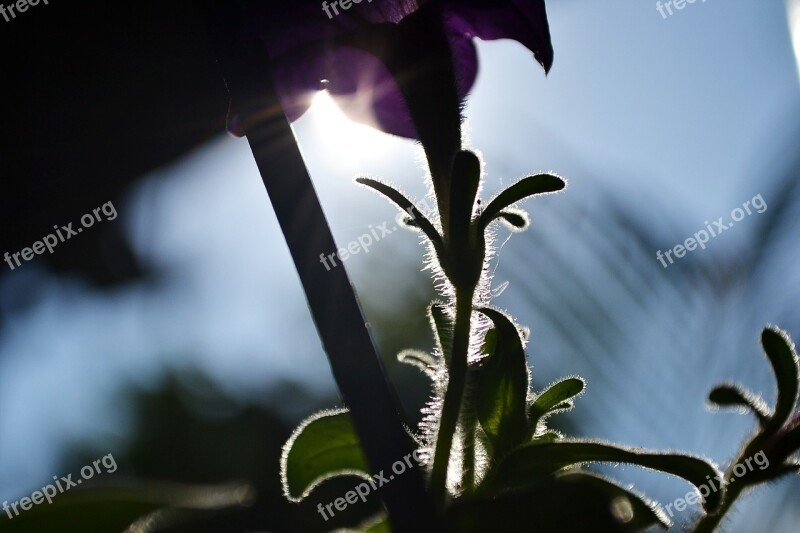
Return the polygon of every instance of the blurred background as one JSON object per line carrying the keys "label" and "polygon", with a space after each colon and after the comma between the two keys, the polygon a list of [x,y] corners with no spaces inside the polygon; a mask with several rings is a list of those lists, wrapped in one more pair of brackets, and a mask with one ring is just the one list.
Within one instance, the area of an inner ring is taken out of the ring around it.
{"label": "blurred background", "polygon": [[[96,1],[77,6],[53,3],[0,26],[4,76],[0,157],[0,253],[15,252],[110,200],[119,214],[12,271],[3,263],[0,273],[0,501],[13,501],[111,452],[119,467],[112,480],[139,478],[192,483],[248,482],[258,494],[242,524],[270,531],[314,531],[354,523],[378,509],[377,501],[350,510],[325,523],[314,509],[353,488],[348,479],[327,484],[303,505],[289,504],[280,496],[279,451],[296,422],[321,408],[341,405],[291,261],[246,141],[223,134],[227,97],[199,21],[185,3],[142,5],[124,14]],[[486,196],[531,171],[552,170],[570,180],[566,192],[529,202],[533,225],[525,234],[497,233],[501,252],[494,262],[496,302],[532,331],[528,352],[537,391],[562,376],[578,374],[588,379],[588,390],[561,424],[568,433],[654,448],[693,451],[726,466],[754,424],[747,416],[709,411],[706,396],[719,381],[738,381],[774,402],[775,386],[757,340],[763,326],[775,323],[800,339],[798,236],[800,217],[800,88],[796,53],[800,53],[800,8],[794,6],[794,47],[788,6],[781,1],[719,0],[690,4],[665,20],[650,0],[548,2],[556,63],[546,79],[528,52],[515,42],[478,43],[481,70],[467,107],[469,144],[485,156]],[[381,176],[421,200],[425,194],[421,152],[414,144],[350,123],[323,93],[294,129],[339,244],[344,245],[385,222],[394,227],[394,208],[352,182],[357,175]],[[416,234],[398,230],[346,262],[409,420],[415,421],[429,393],[424,376],[393,361],[400,348],[432,346],[423,309],[434,295]],[[800,482],[795,476],[748,495],[726,523],[730,531],[796,531]],[[667,250],[759,194],[767,206],[664,269],[655,252]],[[611,473],[665,504],[684,495],[690,486],[664,476],[621,467]],[[677,529],[697,516],[694,508],[676,516]]]}

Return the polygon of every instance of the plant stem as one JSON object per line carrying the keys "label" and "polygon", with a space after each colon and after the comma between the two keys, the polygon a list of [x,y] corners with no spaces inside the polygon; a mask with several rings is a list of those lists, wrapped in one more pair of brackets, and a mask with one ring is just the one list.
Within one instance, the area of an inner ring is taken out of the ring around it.
{"label": "plant stem", "polygon": [[435,501],[441,506],[445,503],[447,495],[447,475],[452,444],[461,409],[467,373],[467,364],[474,288],[467,291],[456,291],[456,312],[447,389],[444,398],[441,418],[437,436],[430,482],[431,493]]}
{"label": "plant stem", "polygon": [[700,519],[694,529],[694,533],[713,533],[726,514],[731,508],[738,497],[747,486],[741,479],[739,484],[732,483],[734,478],[732,473],[726,473],[727,492],[725,499],[716,513],[712,515],[707,514]]}

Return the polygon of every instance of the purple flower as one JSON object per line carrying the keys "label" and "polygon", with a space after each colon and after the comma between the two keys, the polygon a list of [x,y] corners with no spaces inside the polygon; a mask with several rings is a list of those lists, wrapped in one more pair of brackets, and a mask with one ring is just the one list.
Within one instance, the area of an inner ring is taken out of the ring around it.
{"label": "purple flower", "polygon": [[[546,71],[551,67],[553,55],[544,0],[289,0],[280,3],[253,2],[245,12],[248,37],[259,39],[265,46],[270,59],[273,76],[285,111],[290,120],[296,120],[308,109],[315,94],[322,89],[327,89],[335,101],[350,118],[396,135],[423,140],[409,102],[410,95],[403,84],[426,85],[431,107],[442,113],[441,93],[450,90],[455,97],[458,112],[477,75],[478,63],[473,37],[489,40],[508,38],[516,40],[528,48]],[[445,90],[434,88],[433,76],[441,82],[444,75]],[[232,132],[241,125],[242,117],[233,117]]]}

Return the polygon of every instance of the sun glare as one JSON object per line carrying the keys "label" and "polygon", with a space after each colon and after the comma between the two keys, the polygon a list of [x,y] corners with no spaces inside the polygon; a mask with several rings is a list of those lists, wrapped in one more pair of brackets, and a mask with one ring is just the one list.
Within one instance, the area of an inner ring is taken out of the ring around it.
{"label": "sun glare", "polygon": [[313,102],[308,114],[315,127],[324,139],[325,149],[349,158],[360,159],[379,157],[385,154],[390,148],[392,141],[391,136],[367,126],[353,122],[337,106],[327,91],[321,91],[314,97]]}

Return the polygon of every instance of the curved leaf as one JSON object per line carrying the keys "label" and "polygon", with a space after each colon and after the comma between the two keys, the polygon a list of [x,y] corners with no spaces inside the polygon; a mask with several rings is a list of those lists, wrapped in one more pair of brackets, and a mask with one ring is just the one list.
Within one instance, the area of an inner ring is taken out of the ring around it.
{"label": "curved leaf", "polygon": [[763,330],[761,340],[764,351],[771,365],[777,381],[778,395],[774,413],[765,429],[765,433],[770,434],[778,430],[789,418],[794,410],[798,397],[798,391],[800,387],[800,369],[798,365],[798,358],[791,340],[786,332],[776,327],[770,327]]}
{"label": "curved leaf", "polygon": [[770,415],[769,408],[763,400],[748,390],[733,384],[723,384],[716,387],[709,393],[709,401],[718,408],[730,408],[749,411],[756,415],[762,427],[768,422]]}
{"label": "curved leaf", "polygon": [[613,481],[597,474],[582,472],[577,473],[567,473],[558,477],[562,480],[570,480],[577,479],[593,485],[605,493],[613,503],[619,517],[633,531],[641,531],[657,524],[666,529],[672,525],[665,512],[661,510],[657,503],[629,489],[625,489]]}
{"label": "curved leaf", "polygon": [[584,474],[572,474],[551,478],[542,479],[520,490],[508,491],[501,494],[457,499],[448,510],[446,517],[450,531],[482,533],[488,531],[504,532],[533,531],[540,533],[556,533],[578,531],[626,532],[641,531],[643,524],[652,525],[664,523],[665,518],[646,501],[636,495],[600,478]]}
{"label": "curved leaf", "polygon": [[559,411],[569,409],[573,405],[561,405],[569,400],[581,394],[585,387],[585,382],[582,378],[576,377],[570,377],[557,382],[551,385],[536,397],[535,401],[531,404],[528,410],[529,425],[533,428],[535,428],[544,415],[549,412],[558,410]]}
{"label": "curved leaf", "polygon": [[526,405],[529,383],[529,378],[527,364],[520,334],[513,322],[504,314],[492,308],[482,308],[478,310],[489,317],[494,324],[495,342],[493,353],[483,360],[482,365],[476,373],[477,388],[476,399],[476,410],[480,423],[488,438],[497,457],[504,455],[526,439],[528,432]]}
{"label": "curved leaf", "polygon": [[515,232],[521,232],[528,228],[530,221],[528,213],[524,210],[512,208],[506,208],[498,214],[496,218],[502,221],[510,229]]}
{"label": "curved leaf", "polygon": [[542,434],[531,437],[531,441],[538,442],[551,442],[561,440],[564,436],[559,432],[554,430],[550,430]]}
{"label": "curved leaf", "polygon": [[446,311],[446,305],[440,302],[434,302],[429,306],[428,314],[438,347],[442,353],[445,363],[449,364],[453,333],[454,324],[451,318]]}
{"label": "curved leaf", "polygon": [[[664,472],[683,478],[698,487],[708,482],[709,477],[717,480],[718,485],[722,484],[722,474],[716,467],[702,459],[691,456],[649,451],[630,447],[625,447],[594,441],[572,440],[562,440],[555,442],[531,443],[520,447],[503,459],[487,476],[485,482],[486,490],[505,488],[523,487],[539,477],[555,473],[562,468],[585,463],[596,462],[626,463]],[[712,512],[718,508],[724,495],[722,490],[709,493],[703,505],[708,512]]]}
{"label": "curved leaf", "polygon": [[254,492],[250,486],[242,484],[210,485],[190,485],[149,481],[125,486],[108,486],[100,488],[77,488],[56,496],[49,505],[37,505],[10,520],[6,512],[0,512],[0,531],[11,533],[26,533],[46,531],[123,531],[150,517],[168,512],[173,521],[188,526],[238,507],[245,507],[254,501]]}
{"label": "curved leaf", "polygon": [[496,218],[498,217],[501,212],[515,203],[533,195],[551,193],[562,190],[566,186],[566,182],[559,176],[545,173],[526,177],[512,185],[500,193],[493,199],[488,204],[480,217],[479,227],[483,229]]}
{"label": "curved leaf", "polygon": [[407,349],[402,351],[398,355],[398,360],[403,363],[416,367],[433,380],[435,380],[436,374],[436,361],[430,354],[417,350]]}
{"label": "curved leaf", "polygon": [[341,409],[319,413],[307,419],[297,428],[284,446],[281,459],[281,474],[284,492],[289,500],[297,502],[305,498],[316,485],[331,477],[339,475],[354,475],[370,479],[369,468],[352,424],[348,410]]}
{"label": "curved leaf", "polygon": [[358,177],[355,181],[360,184],[367,186],[384,195],[396,204],[400,209],[408,214],[410,219],[405,222],[410,226],[419,228],[435,246],[442,246],[442,239],[438,232],[428,219],[418,210],[414,203],[393,187],[385,183],[374,179],[363,177]]}

